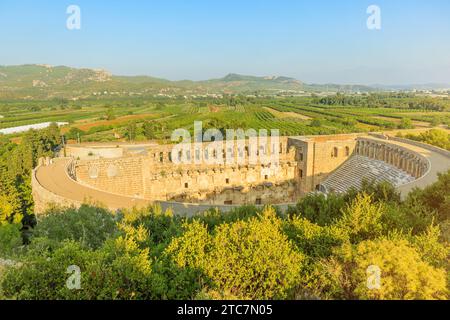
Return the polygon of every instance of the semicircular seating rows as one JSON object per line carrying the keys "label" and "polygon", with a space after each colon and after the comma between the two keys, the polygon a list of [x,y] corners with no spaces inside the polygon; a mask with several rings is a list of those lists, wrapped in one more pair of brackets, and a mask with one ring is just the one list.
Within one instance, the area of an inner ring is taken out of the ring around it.
{"label": "semicircular seating rows", "polygon": [[350,188],[360,188],[364,180],[379,182],[386,181],[392,184],[396,187],[409,183],[415,180],[415,178],[403,171],[383,161],[373,159],[359,155],[354,155],[334,172],[330,174],[328,178],[321,184],[322,188],[321,189],[327,192],[343,193],[347,192]]}

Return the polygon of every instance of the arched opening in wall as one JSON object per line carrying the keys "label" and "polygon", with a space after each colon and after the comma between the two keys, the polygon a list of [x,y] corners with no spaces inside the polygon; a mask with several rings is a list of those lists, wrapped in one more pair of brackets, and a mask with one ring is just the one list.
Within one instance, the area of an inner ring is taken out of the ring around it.
{"label": "arched opening in wall", "polygon": [[[231,158],[235,157],[234,156],[234,150],[232,148],[228,148],[227,150],[229,155],[230,155]],[[226,158],[226,154],[224,149],[223,157]]]}
{"label": "arched opening in wall", "polygon": [[345,148],[345,154],[347,157],[350,156],[350,149],[347,145]]}
{"label": "arched opening in wall", "polygon": [[264,176],[265,180],[268,180],[268,175],[266,175]]}
{"label": "arched opening in wall", "polygon": [[267,151],[268,147],[266,144],[265,146],[261,146],[260,148],[261,152],[263,155],[267,155]]}
{"label": "arched opening in wall", "polygon": [[200,151],[201,150],[197,149],[195,151],[195,157],[198,162],[200,159]]}
{"label": "arched opening in wall", "polygon": [[283,145],[281,142],[279,148],[279,153],[282,154],[283,152]]}
{"label": "arched opening in wall", "polygon": [[185,189],[188,189],[189,188],[189,184],[187,183],[184,184]]}
{"label": "arched opening in wall", "polygon": [[89,167],[88,173],[90,178],[93,179],[97,179],[99,175],[99,169],[96,167],[91,167],[90,169]]}
{"label": "arched opening in wall", "polygon": [[299,153],[299,161],[303,161],[304,160],[304,156],[303,153]]}
{"label": "arched opening in wall", "polygon": [[303,171],[301,168],[299,171],[299,177],[302,178],[303,178]]}
{"label": "arched opening in wall", "polygon": [[230,179],[228,178],[226,178],[226,184],[230,184]]}
{"label": "arched opening in wall", "polygon": [[336,147],[334,147],[332,153],[332,157],[337,158],[338,156],[338,148]]}
{"label": "arched opening in wall", "polygon": [[107,170],[107,174],[108,178],[113,178],[117,176],[118,172],[118,170],[116,166],[111,164],[108,168]]}
{"label": "arched opening in wall", "polygon": [[163,152],[160,152],[159,157],[161,164],[164,160],[164,156]]}
{"label": "arched opening in wall", "polygon": [[261,198],[257,198],[255,204],[258,205],[262,205],[262,199]]}

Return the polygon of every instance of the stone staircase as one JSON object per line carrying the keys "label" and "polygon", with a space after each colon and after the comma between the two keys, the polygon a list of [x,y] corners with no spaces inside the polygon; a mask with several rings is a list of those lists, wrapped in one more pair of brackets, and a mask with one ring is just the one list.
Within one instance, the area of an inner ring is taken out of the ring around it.
{"label": "stone staircase", "polygon": [[340,167],[335,171],[321,184],[323,190],[324,186],[327,192],[344,193],[353,187],[359,189],[364,179],[377,182],[386,181],[397,187],[415,180],[416,179],[403,171],[382,161],[372,159],[363,156],[355,155],[348,160]]}

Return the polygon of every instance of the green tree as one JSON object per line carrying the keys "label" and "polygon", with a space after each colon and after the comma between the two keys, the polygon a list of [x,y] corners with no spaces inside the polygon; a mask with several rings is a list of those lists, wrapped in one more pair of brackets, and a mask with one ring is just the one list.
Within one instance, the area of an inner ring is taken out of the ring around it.
{"label": "green tree", "polygon": [[189,267],[199,269],[211,280],[209,289],[205,293],[207,297],[218,298],[260,299],[285,298],[289,292],[298,282],[304,256],[296,251],[293,245],[282,231],[282,225],[273,208],[266,208],[259,218],[252,218],[247,221],[238,221],[231,224],[222,224],[216,228],[213,235],[209,235],[206,226],[198,222],[194,222],[188,225],[185,234],[180,238],[175,239],[167,249],[166,253],[173,257],[180,267]]}
{"label": "green tree", "polygon": [[345,229],[350,236],[352,243],[355,243],[364,240],[376,238],[381,235],[383,230],[382,219],[385,209],[383,203],[374,203],[371,196],[364,194],[358,194],[356,198],[342,210],[343,216],[337,223],[338,227]]}
{"label": "green tree", "polygon": [[[342,289],[340,298],[349,299],[378,299],[385,300],[400,299],[404,300],[417,299],[447,299],[448,292],[446,286],[446,275],[444,270],[432,266],[423,260],[417,250],[410,245],[406,240],[395,240],[379,239],[377,240],[364,241],[354,246],[345,246],[336,253],[335,260],[330,261],[328,266],[333,278],[339,283]],[[380,280],[379,285],[375,282],[375,286],[368,286],[368,280],[372,283],[370,277],[376,275],[367,270],[372,265],[380,271]]]}
{"label": "green tree", "polygon": [[22,221],[22,224],[27,227],[34,224],[33,209],[33,200],[31,192],[31,171],[37,164],[39,157],[52,155],[56,147],[60,145],[61,140],[58,126],[53,123],[48,128],[41,130],[31,130],[24,134],[20,145],[13,144],[7,139],[0,140],[0,223],[7,221],[15,223]]}
{"label": "green tree", "polygon": [[72,140],[77,140],[82,137],[85,133],[84,131],[78,128],[74,127],[72,127],[68,132],[66,135],[66,138]]}
{"label": "green tree", "polygon": [[419,201],[430,211],[436,211],[438,221],[443,222],[450,219],[450,170],[449,172],[438,174],[438,181],[422,190],[418,189],[413,190],[408,196],[407,201]]}
{"label": "green tree", "polygon": [[430,130],[425,132],[418,135],[412,135],[414,134],[406,135],[406,138],[414,140],[419,141],[432,145],[448,150],[450,150],[450,134],[449,134],[443,130],[436,129],[432,129]]}
{"label": "green tree", "polygon": [[129,122],[126,128],[125,136],[126,136],[129,141],[133,141],[136,139],[137,133],[137,123],[134,121],[130,122]]}
{"label": "green tree", "polygon": [[290,216],[296,215],[307,218],[308,220],[321,226],[328,225],[342,216],[342,210],[346,204],[343,196],[335,194],[330,194],[326,196],[321,193],[313,193],[301,198],[295,208],[290,208],[288,212]]}
{"label": "green tree", "polygon": [[310,126],[313,127],[320,127],[322,126],[322,122],[319,119],[315,119],[311,121]]}
{"label": "green tree", "polygon": [[145,121],[143,125],[143,132],[145,136],[148,140],[151,140],[156,138],[156,132],[154,124],[149,121]]}
{"label": "green tree", "polygon": [[18,248],[23,244],[21,232],[22,225],[18,224],[0,224],[0,258],[4,258],[13,255]]}
{"label": "green tree", "polygon": [[112,213],[105,209],[84,205],[78,209],[72,208],[65,209],[55,208],[48,211],[45,217],[41,218],[33,231],[33,238],[45,238],[54,243],[61,243],[67,240],[71,240],[80,243],[82,247],[92,249],[100,248],[107,239],[115,237],[118,231],[115,217]]}
{"label": "green tree", "polygon": [[306,219],[297,217],[293,217],[285,222],[285,226],[284,229],[289,238],[295,243],[300,251],[307,254],[308,256],[316,258],[324,258],[330,256],[332,253],[334,248],[338,247],[349,241],[349,237],[345,230],[334,225],[323,227],[313,223]]}
{"label": "green tree", "polygon": [[106,120],[110,121],[115,119],[116,118],[114,113],[114,109],[112,107],[108,107],[107,109],[106,116]]}
{"label": "green tree", "polygon": [[412,119],[406,118],[402,118],[402,119],[399,125],[398,126],[399,129],[410,129],[414,128],[414,126],[411,120]]}

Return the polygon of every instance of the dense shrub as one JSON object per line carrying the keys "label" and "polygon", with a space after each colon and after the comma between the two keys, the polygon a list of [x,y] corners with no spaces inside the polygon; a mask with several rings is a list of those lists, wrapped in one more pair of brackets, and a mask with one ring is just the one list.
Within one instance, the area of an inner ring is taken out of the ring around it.
{"label": "dense shrub", "polygon": [[327,226],[323,227],[313,223],[306,219],[297,217],[294,217],[285,222],[285,231],[288,236],[296,245],[300,251],[306,253],[309,257],[318,258],[324,258],[329,256],[332,254],[333,248],[338,247],[349,240],[347,232],[343,229],[336,226]]}
{"label": "dense shrub", "polygon": [[57,208],[51,210],[40,220],[33,233],[33,238],[46,238],[57,243],[67,240],[77,241],[84,247],[93,249],[98,248],[103,244],[106,239],[113,237],[117,231],[116,220],[112,213],[105,209],[84,205],[80,209],[71,208],[62,210]]}
{"label": "dense shrub", "polygon": [[210,235],[205,226],[198,222],[194,222],[186,226],[187,230],[183,237],[177,239],[168,247],[167,254],[170,254],[180,267],[186,266],[201,269],[210,280],[211,289],[209,293],[213,296],[228,297],[243,299],[261,299],[282,298],[286,297],[290,289],[297,283],[303,257],[294,247],[282,231],[282,223],[272,208],[266,208],[260,217],[228,224],[222,224]]}
{"label": "dense shrub", "polygon": [[[78,209],[53,209],[40,219],[29,244],[22,245],[20,225],[6,224],[0,227],[0,255],[14,260],[0,260],[0,297],[8,299],[294,299],[448,299],[447,275],[449,271],[448,218],[447,206],[449,173],[441,176],[438,182],[424,190],[414,190],[404,202],[400,200],[396,191],[388,185],[368,183],[360,190],[353,190],[343,195],[309,195],[303,199],[285,215],[270,207],[259,209],[244,206],[227,214],[212,210],[193,218],[174,216],[170,210],[163,211],[159,206],[124,211],[113,215],[107,210],[86,205]],[[81,289],[69,289],[66,285],[72,274],[66,272],[69,266],[79,266],[81,273]],[[381,287],[369,289],[367,268],[372,265],[381,268]]]}
{"label": "dense shrub", "polygon": [[429,186],[422,190],[421,189],[417,189],[412,192],[408,195],[407,203],[414,199],[418,199],[423,205],[431,211],[436,211],[438,221],[442,222],[450,219],[450,170],[444,174],[440,174],[437,182]]}
{"label": "dense shrub", "polygon": [[312,193],[314,194],[309,194],[302,198],[294,208],[290,208],[288,212],[290,216],[298,215],[322,226],[331,224],[342,216],[342,210],[345,205],[345,200],[341,195],[333,194],[325,195],[321,193]]}
{"label": "dense shrub", "polygon": [[[383,239],[365,241],[353,246],[343,246],[336,254],[335,259],[329,263],[329,270],[342,289],[340,298],[349,299],[447,299],[446,276],[445,270],[433,267],[422,259],[418,251],[405,240],[392,240]],[[371,275],[370,266],[375,266],[380,272],[380,280],[379,287],[367,285]]]}
{"label": "dense shrub", "polygon": [[75,264],[84,270],[89,263],[95,263],[99,260],[93,256],[91,252],[83,250],[79,244],[74,242],[67,242],[53,252],[51,259],[45,256],[36,256],[32,259],[25,261],[23,265],[11,267],[6,271],[1,284],[4,295],[9,298],[18,299],[70,299],[75,298],[76,292],[69,290],[66,286],[66,282],[69,276],[66,272],[68,267]]}
{"label": "dense shrub", "polygon": [[[435,129],[431,129],[431,130],[421,133],[417,135],[413,134],[409,134],[405,135],[406,138],[426,143],[435,146],[445,149],[450,151],[450,134],[443,130]],[[399,135],[400,137],[404,137],[400,134]]]}
{"label": "dense shrub", "polygon": [[354,243],[364,240],[377,238],[381,235],[383,230],[382,217],[385,211],[384,205],[380,203],[374,203],[371,197],[365,194],[359,194],[343,211],[343,215],[336,225],[345,230],[350,237],[350,240]]}
{"label": "dense shrub", "polygon": [[5,224],[0,226],[0,258],[4,258],[13,255],[18,248],[22,245],[22,239],[21,230],[22,226],[18,224]]}
{"label": "dense shrub", "polygon": [[356,198],[360,194],[365,194],[370,195],[373,201],[375,202],[396,203],[400,203],[400,194],[398,190],[394,186],[388,182],[384,181],[379,182],[371,181],[364,178],[359,189],[352,188],[344,195],[344,199],[347,203],[351,201]]}

